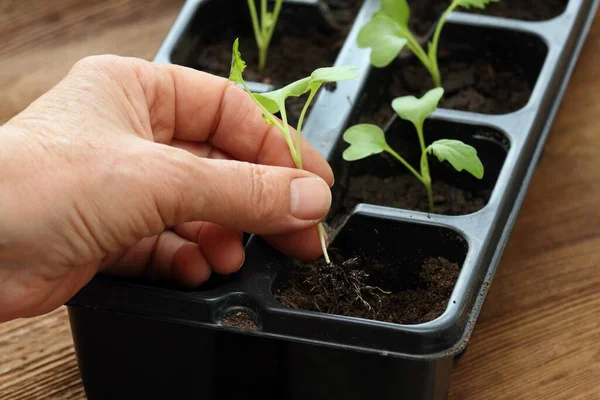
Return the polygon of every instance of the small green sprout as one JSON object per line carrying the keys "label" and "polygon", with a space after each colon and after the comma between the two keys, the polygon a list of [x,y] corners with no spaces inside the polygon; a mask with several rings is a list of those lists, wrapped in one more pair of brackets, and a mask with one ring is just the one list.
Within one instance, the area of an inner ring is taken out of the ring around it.
{"label": "small green sprout", "polygon": [[424,137],[423,128],[425,120],[433,113],[444,93],[443,88],[435,88],[426,93],[421,99],[413,96],[397,97],[392,103],[392,107],[402,119],[410,121],[415,126],[418,136],[421,149],[420,173],[414,168],[387,143],[383,130],[376,125],[368,124],[360,124],[351,127],[344,132],[343,139],[351,145],[343,152],[343,158],[347,161],[354,161],[385,152],[389,153],[405,166],[426,188],[428,196],[430,212],[435,212],[434,206],[431,179],[427,155],[432,154],[436,156],[440,162],[447,161],[458,171],[466,170],[478,179],[483,178],[484,168],[478,156],[475,148],[458,140],[443,139],[435,141],[426,147]]}
{"label": "small green sprout", "polygon": [[256,42],[259,53],[259,71],[263,72],[266,67],[268,50],[279,16],[282,6],[283,0],[276,0],[274,8],[272,12],[267,11],[267,0],[261,0],[260,21],[259,20],[255,0],[247,0],[252,22]]}
{"label": "small green sprout", "polygon": [[[231,70],[229,79],[241,85],[262,111],[264,120],[269,124],[273,125],[281,132],[284,137],[296,168],[303,169],[301,149],[301,131],[303,122],[309,107],[316,94],[323,84],[329,82],[336,82],[353,79],[357,77],[356,67],[340,67],[320,68],[316,70],[309,76],[292,83],[280,89],[264,93],[252,93],[242,77],[246,64],[241,57],[239,50],[239,42],[236,38],[233,47]],[[290,97],[299,97],[308,93],[307,99],[299,117],[295,138],[291,134],[287,119],[287,113],[285,105],[286,99]],[[324,227],[319,223],[318,228],[323,254],[327,263],[330,262],[326,246]],[[273,114],[280,113],[281,121]]]}
{"label": "small green sprout", "polygon": [[410,9],[407,0],[381,0],[381,7],[362,28],[357,39],[357,45],[361,48],[371,48],[370,60],[373,66],[380,68],[389,65],[399,54],[405,46],[417,57],[430,73],[436,87],[442,86],[437,57],[439,41],[442,29],[450,13],[459,7],[468,8],[474,7],[482,9],[488,4],[500,0],[452,0],[450,5],[442,15],[437,25],[431,42],[429,42],[427,52],[417,40],[409,28]]}

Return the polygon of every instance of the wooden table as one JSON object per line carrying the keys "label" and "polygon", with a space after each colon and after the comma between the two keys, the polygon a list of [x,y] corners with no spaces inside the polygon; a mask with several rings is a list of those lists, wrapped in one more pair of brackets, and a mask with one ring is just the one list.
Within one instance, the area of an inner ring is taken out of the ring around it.
{"label": "wooden table", "polygon": [[[600,22],[597,18],[584,49],[567,94],[487,299],[467,352],[457,363],[452,380],[450,399],[502,399],[587,400],[600,399],[600,66]],[[152,59],[184,0],[1,0],[0,9],[0,124],[4,122],[57,82],[79,58],[90,54],[109,53]],[[0,324],[0,399],[85,399],[79,376],[65,309],[61,309],[42,317]]]}

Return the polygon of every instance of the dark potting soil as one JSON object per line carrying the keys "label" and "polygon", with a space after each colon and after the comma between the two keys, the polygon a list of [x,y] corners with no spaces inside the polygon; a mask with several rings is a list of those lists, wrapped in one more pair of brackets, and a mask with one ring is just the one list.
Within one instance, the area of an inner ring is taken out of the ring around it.
{"label": "dark potting soil", "polygon": [[259,328],[256,324],[252,319],[252,318],[245,313],[241,311],[230,314],[221,320],[221,324],[225,326],[229,326],[237,328],[243,330],[256,330]]}
{"label": "dark potting soil", "polygon": [[[568,0],[500,0],[499,2],[489,4],[485,9],[481,10],[474,8],[468,9],[460,8],[456,11],[487,15],[529,21],[541,21],[548,20],[557,16],[564,12]],[[425,35],[450,4],[450,0],[409,0],[409,4],[411,8],[411,30],[418,35]]]}
{"label": "dark potting soil", "polygon": [[[516,111],[525,106],[531,94],[532,90],[523,69],[513,62],[486,54],[467,53],[455,54],[440,48],[439,57],[440,72],[445,93],[439,107],[488,114],[503,114]],[[420,97],[433,87],[431,77],[426,68],[416,59],[412,58],[396,60],[392,67],[391,82],[385,82],[377,105],[361,116],[361,122],[375,123],[383,127],[395,113],[389,104],[397,97],[411,95]]]}
{"label": "dark potting soil", "polygon": [[360,0],[339,1],[331,0],[327,3],[333,3],[330,12],[335,29],[331,31],[321,29],[315,24],[302,31],[290,21],[283,18],[279,20],[268,51],[268,57],[266,69],[262,73],[258,71],[258,52],[252,28],[242,30],[237,26],[226,25],[219,32],[215,32],[200,43],[194,52],[196,56],[190,61],[190,66],[214,74],[227,77],[230,71],[232,46],[234,39],[240,37],[240,52],[247,65],[244,75],[244,80],[281,85],[287,84],[310,75],[316,68],[332,66],[341,48],[362,3]]}
{"label": "dark potting soil", "polygon": [[440,257],[427,257],[417,269],[401,263],[390,265],[384,265],[365,257],[356,257],[341,261],[338,255],[333,254],[332,264],[326,264],[322,259],[312,263],[298,263],[285,286],[280,288],[275,295],[283,305],[297,309],[404,324],[416,324],[430,321],[440,316],[446,308],[454,286],[460,271],[459,265]]}
{"label": "dark potting soil", "polygon": [[479,10],[474,8],[468,11],[474,13],[490,15],[501,17],[531,21],[541,21],[550,19],[558,16],[563,13],[569,0],[500,0],[499,2],[490,4],[485,10]]}
{"label": "dark potting soil", "polygon": [[[383,177],[368,175],[350,177],[344,186],[352,189],[344,191],[340,206],[328,221],[333,230],[341,224],[357,204],[364,203],[416,211],[429,212],[428,196],[424,185],[412,175],[407,173],[404,173],[389,177]],[[432,186],[435,210],[435,214],[452,215],[466,215],[482,209],[488,201],[491,195],[492,189],[482,189],[474,191],[464,190],[441,181],[434,180]]]}

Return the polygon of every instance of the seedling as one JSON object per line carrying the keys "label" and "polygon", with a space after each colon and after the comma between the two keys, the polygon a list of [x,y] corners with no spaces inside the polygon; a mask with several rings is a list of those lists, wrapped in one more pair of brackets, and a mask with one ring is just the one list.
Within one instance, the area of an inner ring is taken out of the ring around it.
{"label": "seedling", "polygon": [[351,145],[343,152],[343,158],[347,161],[354,161],[385,152],[389,153],[401,163],[425,186],[428,196],[430,213],[435,211],[433,199],[432,184],[427,155],[432,153],[442,162],[447,160],[458,172],[465,170],[480,180],[484,174],[484,168],[478,156],[475,148],[458,140],[442,139],[435,141],[426,147],[423,130],[424,121],[433,113],[444,93],[443,88],[435,88],[426,93],[421,99],[411,96],[400,97],[393,100],[392,107],[401,118],[412,122],[417,132],[421,149],[420,172],[415,169],[402,157],[387,144],[383,130],[376,125],[368,124],[361,124],[353,126],[345,131],[342,138]]}
{"label": "seedling", "polygon": [[259,71],[263,72],[266,67],[268,50],[278,19],[282,5],[283,0],[276,0],[273,11],[269,12],[267,8],[267,0],[261,0],[260,13],[260,22],[259,20],[255,0],[248,0],[248,5],[251,17],[256,42],[259,53]]}
{"label": "seedling", "polygon": [[427,53],[410,30],[408,24],[410,16],[410,10],[407,0],[381,0],[381,7],[362,28],[357,39],[357,45],[361,48],[371,48],[370,60],[373,66],[380,68],[389,65],[399,54],[405,46],[417,57],[430,73],[436,87],[442,86],[437,57],[440,35],[449,14],[459,7],[468,8],[475,7],[483,10],[487,4],[500,0],[452,0],[449,6],[439,19],[431,42],[429,42]]}
{"label": "seedling", "polygon": [[[273,125],[281,132],[284,137],[296,168],[303,169],[301,150],[300,146],[302,137],[301,130],[305,116],[314,97],[323,84],[330,82],[336,82],[357,78],[356,67],[343,67],[321,68],[317,69],[308,77],[301,79],[275,91],[263,93],[252,93],[242,77],[246,64],[241,57],[239,50],[239,42],[236,38],[233,47],[233,52],[231,70],[229,79],[241,85],[248,94],[260,108],[267,123]],[[309,93],[299,117],[295,138],[291,134],[287,119],[285,104],[286,99],[290,97],[299,97],[307,93]],[[330,262],[326,245],[324,227],[319,223],[318,228],[321,245],[326,262]],[[280,113],[281,120],[276,117],[275,113]]]}

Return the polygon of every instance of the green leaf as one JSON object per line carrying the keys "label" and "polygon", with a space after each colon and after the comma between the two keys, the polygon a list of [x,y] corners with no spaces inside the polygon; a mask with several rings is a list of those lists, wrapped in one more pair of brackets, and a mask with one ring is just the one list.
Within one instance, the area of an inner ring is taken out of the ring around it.
{"label": "green leaf", "polygon": [[359,48],[371,48],[370,59],[372,65],[379,68],[389,65],[398,55],[408,42],[401,27],[400,23],[381,11],[378,11],[361,29],[357,38],[357,44]]}
{"label": "green leaf", "polygon": [[279,112],[286,99],[290,97],[299,97],[311,90],[316,90],[322,83],[347,80],[356,78],[359,74],[357,72],[357,67],[351,66],[346,66],[342,67],[336,67],[320,68],[314,71],[310,76],[291,83],[282,88],[269,92],[254,94],[255,99],[263,105],[269,112],[274,113]]}
{"label": "green leaf", "polygon": [[264,107],[268,111],[273,114],[277,113],[280,109],[278,101],[279,99],[277,95],[272,92],[265,93],[253,93],[254,99]]}
{"label": "green leaf", "polygon": [[410,17],[410,8],[406,0],[381,0],[381,9],[380,9],[383,13],[399,23],[404,29],[408,30],[408,24]]}
{"label": "green leaf", "polygon": [[417,98],[414,96],[406,96],[397,98],[392,101],[392,107],[395,111],[402,119],[410,121],[417,126],[422,126],[426,118],[430,116],[436,109],[444,93],[443,88],[436,88],[429,91],[421,98]]}
{"label": "green leaf", "polygon": [[240,84],[244,82],[242,75],[246,67],[246,63],[243,60],[239,51],[239,40],[240,39],[236,38],[233,45],[232,60],[229,79],[235,82]]}
{"label": "green leaf", "polygon": [[479,179],[483,178],[484,172],[484,168],[478,156],[475,148],[458,140],[443,139],[435,141],[427,149],[428,152],[434,154],[438,158],[440,162],[447,161],[458,171],[466,170],[474,176]]}
{"label": "green leaf", "polygon": [[263,105],[269,112],[273,113],[279,112],[281,107],[284,105],[285,101],[288,97],[298,97],[304,94],[310,89],[309,85],[311,81],[311,77],[307,77],[292,83],[282,88],[269,92],[254,94],[255,99]]}
{"label": "green leaf", "polygon": [[298,97],[308,92],[310,88],[310,84],[312,80],[310,77],[307,77],[291,83],[280,89],[284,94],[286,98],[289,97]]}
{"label": "green leaf", "polygon": [[316,70],[312,73],[310,77],[311,83],[339,82],[340,81],[349,80],[357,78],[360,75],[357,71],[358,67],[354,66],[343,66],[341,67],[332,67],[320,68]]}
{"label": "green leaf", "polygon": [[473,7],[481,9],[483,9],[490,3],[497,2],[500,0],[456,0],[457,3],[460,7],[467,8],[467,9]]}
{"label": "green leaf", "polygon": [[270,116],[263,114],[262,117],[265,122],[269,125],[274,125],[274,121]]}
{"label": "green leaf", "polygon": [[343,133],[343,140],[352,145],[344,151],[343,156],[344,160],[349,161],[353,161],[365,158],[382,152],[389,148],[383,132],[378,126],[370,124],[359,124],[349,128]]}

